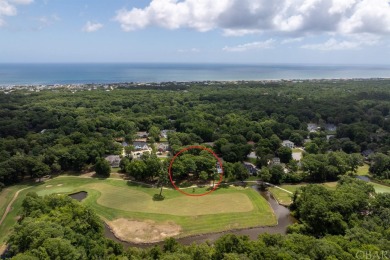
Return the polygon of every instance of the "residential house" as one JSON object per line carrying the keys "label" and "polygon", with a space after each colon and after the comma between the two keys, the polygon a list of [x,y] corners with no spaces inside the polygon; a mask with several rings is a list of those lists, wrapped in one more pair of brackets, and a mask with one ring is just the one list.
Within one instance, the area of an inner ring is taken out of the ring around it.
{"label": "residential house", "polygon": [[125,147],[129,146],[127,142],[124,141],[120,144],[124,147]]}
{"label": "residential house", "polygon": [[244,164],[244,165],[247,169],[250,175],[256,175],[258,170],[256,166],[254,164],[247,162],[242,163]]}
{"label": "residential house", "polygon": [[211,147],[215,146],[214,145],[214,142],[207,142],[203,143],[203,145],[207,145]]}
{"label": "residential house", "polygon": [[307,130],[312,133],[313,132],[318,132],[316,131],[320,130],[320,128],[317,124],[313,123],[308,123]]}
{"label": "residential house", "polygon": [[217,173],[221,174],[223,171],[223,170],[219,162],[217,162],[216,165]]}
{"label": "residential house", "polygon": [[255,142],[253,141],[249,141],[246,143],[252,146],[256,145],[255,144]]}
{"label": "residential house", "polygon": [[255,152],[253,151],[246,157],[253,159],[257,159],[258,158]]}
{"label": "residential house", "polygon": [[161,152],[165,152],[169,150],[169,146],[168,143],[158,143],[157,147],[157,151],[163,153]]}
{"label": "residential house", "polygon": [[160,135],[161,137],[167,139],[168,137],[168,133],[171,132],[175,132],[175,130],[171,130],[163,129],[165,130],[161,130]]}
{"label": "residential house", "polygon": [[337,135],[329,134],[331,135],[326,135],[326,138],[328,142],[331,138],[335,138],[336,136]]}
{"label": "residential house", "polygon": [[105,156],[105,161],[106,159],[109,163],[111,167],[115,167],[115,168],[119,167],[121,159],[119,155],[110,155],[106,157]]}
{"label": "residential house", "polygon": [[140,131],[142,132],[137,132],[136,134],[137,138],[148,138],[148,133],[144,131]]}
{"label": "residential house", "polygon": [[268,165],[277,165],[281,164],[280,158],[279,157],[276,157],[272,158],[272,159],[268,161]]}
{"label": "residential house", "polygon": [[334,124],[325,124],[325,129],[326,131],[335,132],[337,129],[336,125]]}
{"label": "residential house", "polygon": [[374,153],[374,151],[370,149],[366,149],[368,150],[364,150],[361,154],[366,158],[364,159],[368,159],[369,156]]}
{"label": "residential house", "polygon": [[295,145],[292,141],[288,140],[284,140],[282,143],[282,146],[287,147],[292,149],[296,146]]}
{"label": "residential house", "polygon": [[144,142],[136,141],[134,142],[133,143],[134,148],[136,151],[149,150],[147,151],[151,150],[151,149],[147,143],[148,142]]}

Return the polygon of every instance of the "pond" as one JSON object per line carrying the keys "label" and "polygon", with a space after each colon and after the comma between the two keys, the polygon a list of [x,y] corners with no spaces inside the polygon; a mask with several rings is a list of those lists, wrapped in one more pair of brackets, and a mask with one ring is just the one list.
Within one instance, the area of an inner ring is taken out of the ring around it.
{"label": "pond", "polygon": [[68,195],[70,197],[76,200],[81,201],[87,197],[88,193],[84,191],[80,191],[82,192],[73,193]]}
{"label": "pond", "polygon": [[356,178],[357,178],[364,181],[369,182],[370,182],[370,178],[366,176],[356,176]]}
{"label": "pond", "polygon": [[[200,243],[208,241],[212,242],[216,240],[223,235],[225,234],[248,235],[252,240],[256,240],[259,234],[265,233],[274,234],[286,234],[288,226],[296,222],[296,221],[291,215],[289,209],[283,206],[279,205],[275,199],[272,196],[269,191],[261,191],[256,185],[251,187],[260,193],[259,194],[265,198],[269,202],[275,213],[278,221],[278,225],[271,227],[261,227],[249,228],[238,230],[226,231],[222,232],[205,234],[201,235],[185,237],[176,239],[178,243],[185,245],[189,245],[193,243]],[[125,247],[132,247],[145,248],[156,245],[162,245],[163,242],[152,243],[148,244],[139,244],[127,242],[122,241],[116,238],[107,225],[106,224],[104,232],[106,237],[120,243]]]}

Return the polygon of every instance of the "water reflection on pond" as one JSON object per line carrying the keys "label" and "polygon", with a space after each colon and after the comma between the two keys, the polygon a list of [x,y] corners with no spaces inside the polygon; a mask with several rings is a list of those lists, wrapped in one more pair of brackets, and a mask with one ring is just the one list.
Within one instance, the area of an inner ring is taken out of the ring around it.
{"label": "water reflection on pond", "polygon": [[68,195],[70,197],[76,200],[81,201],[87,197],[88,193],[84,191],[80,191],[82,192],[73,193]]}

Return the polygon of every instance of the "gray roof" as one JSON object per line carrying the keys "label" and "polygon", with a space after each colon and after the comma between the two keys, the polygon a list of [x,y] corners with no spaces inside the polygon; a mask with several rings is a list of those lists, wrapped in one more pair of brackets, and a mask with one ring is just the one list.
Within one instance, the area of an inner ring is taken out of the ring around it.
{"label": "gray roof", "polygon": [[142,146],[148,145],[147,142],[135,141],[134,143],[133,141],[133,146],[139,146],[144,147]]}

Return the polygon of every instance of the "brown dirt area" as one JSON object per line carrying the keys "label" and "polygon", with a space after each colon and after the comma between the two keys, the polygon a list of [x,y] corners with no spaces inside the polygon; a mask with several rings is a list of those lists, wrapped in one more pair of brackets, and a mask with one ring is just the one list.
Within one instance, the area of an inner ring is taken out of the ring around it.
{"label": "brown dirt area", "polygon": [[181,228],[180,226],[172,222],[160,223],[158,224],[151,220],[141,221],[130,220],[122,218],[111,221],[107,221],[108,225],[116,237],[123,241],[135,243],[149,243],[162,241],[165,237],[172,237],[180,234]]}
{"label": "brown dirt area", "polygon": [[2,244],[1,246],[0,244],[0,255],[4,254],[7,248],[7,245],[6,244]]}

